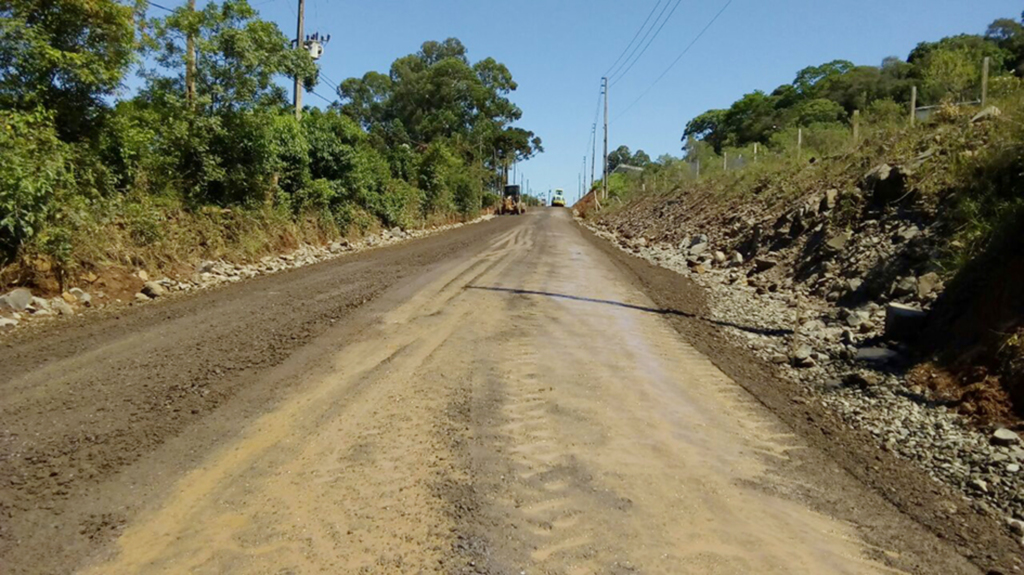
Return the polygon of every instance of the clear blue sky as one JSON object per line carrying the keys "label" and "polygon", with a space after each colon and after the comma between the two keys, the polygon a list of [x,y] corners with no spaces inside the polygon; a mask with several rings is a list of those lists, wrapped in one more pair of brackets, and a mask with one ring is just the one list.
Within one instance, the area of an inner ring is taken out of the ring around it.
{"label": "clear blue sky", "polygon": [[[491,56],[507,65],[520,86],[511,97],[524,111],[521,125],[542,137],[546,152],[521,166],[535,192],[560,187],[574,198],[595,110],[600,79],[640,27],[657,0],[521,0],[513,2],[486,0],[306,0],[306,31],[333,35],[321,63],[324,74],[336,82],[372,70],[386,72],[393,59],[416,51],[423,41],[457,37],[467,46],[471,61]],[[842,57],[860,64],[878,64],[886,55],[905,57],[918,42],[959,33],[982,33],[995,17],[1020,17],[1024,2],[1001,0],[735,0],[706,34],[643,100],[611,125],[610,150],[622,144],[645,150],[653,158],[665,153],[680,155],[680,137],[687,120],[708,109],[727,106],[744,93],[756,89],[769,90],[792,80],[798,69]],[[654,81],[728,0],[684,0],[638,63],[610,90],[612,120]],[[287,34],[294,35],[296,0],[250,0],[264,18],[277,22]],[[332,89],[323,84],[315,91],[329,97]],[[307,94],[307,103],[321,106],[324,101]],[[176,7],[181,1],[164,0]]]}

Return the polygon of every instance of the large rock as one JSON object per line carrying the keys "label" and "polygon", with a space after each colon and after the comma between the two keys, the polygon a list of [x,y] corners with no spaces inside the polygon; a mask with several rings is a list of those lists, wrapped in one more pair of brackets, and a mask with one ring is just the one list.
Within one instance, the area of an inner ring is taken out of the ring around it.
{"label": "large rock", "polygon": [[141,293],[151,298],[158,298],[166,295],[167,291],[162,285],[155,281],[151,281],[145,283]]}
{"label": "large rock", "polygon": [[825,193],[820,202],[819,209],[820,212],[825,212],[833,210],[837,205],[839,195],[839,191],[836,189],[828,189]]}
{"label": "large rock", "polygon": [[909,306],[891,302],[886,308],[885,323],[885,336],[890,339],[901,340],[916,338],[924,327],[928,315],[924,311]]}
{"label": "large rock", "polygon": [[18,288],[0,297],[0,308],[6,307],[16,311],[24,311],[32,302],[33,297],[30,290],[26,288]]}
{"label": "large rock", "polygon": [[5,331],[12,329],[18,325],[18,320],[11,318],[6,318],[0,317],[0,332]]}
{"label": "large rock", "polygon": [[710,246],[708,242],[702,242],[694,245],[690,247],[688,251],[689,255],[694,256],[699,256],[703,254],[708,250]]}
{"label": "large rock", "polygon": [[81,302],[84,306],[91,306],[91,295],[79,288],[73,288],[69,290],[70,294],[75,297],[77,301]]}
{"label": "large rock", "polygon": [[1000,428],[993,433],[990,439],[992,444],[1000,446],[1012,446],[1018,444],[1020,441],[1018,434],[1006,428]]}
{"label": "large rock", "polygon": [[872,200],[875,204],[883,205],[895,202],[907,195],[907,177],[910,173],[906,168],[889,166],[888,164],[880,164],[867,173],[864,179],[864,188],[870,192]]}

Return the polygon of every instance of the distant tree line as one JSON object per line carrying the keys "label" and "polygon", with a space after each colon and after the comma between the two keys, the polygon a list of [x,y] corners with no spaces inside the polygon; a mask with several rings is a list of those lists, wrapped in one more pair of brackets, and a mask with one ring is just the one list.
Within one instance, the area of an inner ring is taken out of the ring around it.
{"label": "distant tree line", "polygon": [[710,110],[694,118],[686,125],[682,139],[687,150],[695,141],[708,145],[719,155],[726,148],[739,148],[756,143],[771,144],[773,135],[795,127],[827,126],[848,123],[853,110],[863,110],[875,116],[901,114],[910,100],[912,87],[917,86],[919,104],[935,104],[944,100],[963,101],[978,97],[980,90],[983,61],[987,56],[990,60],[990,72],[997,84],[1019,85],[1019,79],[1024,73],[1024,24],[1011,19],[998,19],[990,25],[985,35],[957,35],[934,42],[921,42],[904,61],[897,57],[888,57],[878,66],[857,65],[845,60],[836,60],[800,70],[792,83],[781,85],[769,94],[759,90],[746,94],[727,108]]}

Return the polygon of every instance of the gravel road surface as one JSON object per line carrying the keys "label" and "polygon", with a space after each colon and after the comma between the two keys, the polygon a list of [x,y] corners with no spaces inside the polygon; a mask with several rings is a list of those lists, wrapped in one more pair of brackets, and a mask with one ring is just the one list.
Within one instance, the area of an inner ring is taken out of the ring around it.
{"label": "gravel road surface", "polygon": [[913,520],[861,481],[727,374],[729,361],[748,361],[723,348],[712,356],[673,322],[700,312],[658,306],[657,283],[644,282],[574,223],[567,210],[546,209],[466,227],[447,233],[169,301],[69,321],[0,348],[0,561],[4,573],[895,573],[979,573],[977,559]]}

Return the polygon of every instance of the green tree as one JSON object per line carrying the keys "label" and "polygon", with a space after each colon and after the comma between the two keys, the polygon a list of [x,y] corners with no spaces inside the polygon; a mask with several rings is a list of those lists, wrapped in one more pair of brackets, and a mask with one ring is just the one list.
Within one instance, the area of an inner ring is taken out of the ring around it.
{"label": "green tree", "polygon": [[684,144],[691,138],[708,143],[719,153],[727,138],[724,123],[727,110],[710,110],[692,119],[686,126],[682,138]]}
{"label": "green tree", "polygon": [[613,171],[614,169],[623,164],[628,165],[632,158],[632,154],[628,146],[622,145],[617,148],[608,154],[608,168],[609,172]]}
{"label": "green tree", "polygon": [[28,110],[40,107],[53,111],[55,125],[64,139],[72,140],[96,134],[100,112],[105,108],[104,99],[113,94],[136,57],[132,7],[112,0],[5,0],[0,6],[0,107]]}

